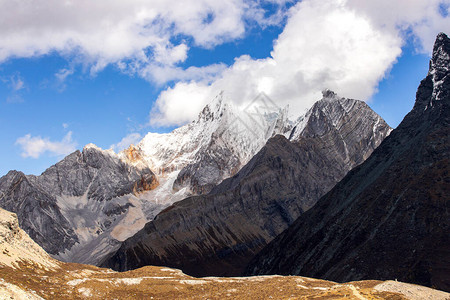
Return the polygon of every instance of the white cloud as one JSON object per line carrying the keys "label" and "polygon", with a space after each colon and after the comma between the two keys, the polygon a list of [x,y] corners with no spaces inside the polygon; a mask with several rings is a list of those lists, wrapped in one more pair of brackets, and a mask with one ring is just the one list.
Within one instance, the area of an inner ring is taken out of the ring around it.
{"label": "white cloud", "polygon": [[25,158],[30,157],[35,158],[39,158],[43,154],[47,152],[51,155],[58,156],[62,155],[66,155],[76,150],[76,143],[72,139],[72,133],[70,130],[64,137],[61,141],[52,141],[48,138],[43,138],[39,136],[32,137],[30,133],[26,135],[17,139],[15,144],[20,146],[22,150],[21,156]]}
{"label": "white cloud", "polygon": [[62,68],[64,69],[60,69],[55,75],[55,76],[59,82],[64,82],[67,78],[69,76],[73,74],[74,72],[74,70],[72,69]]}
{"label": "white cloud", "polygon": [[192,81],[211,82],[219,76],[227,67],[225,64],[214,64],[201,67],[197,67],[193,66],[183,69],[179,67],[169,66],[157,66],[151,65],[141,69],[138,73],[144,78],[146,78],[158,84],[163,84],[170,81]]}
{"label": "white cloud", "polygon": [[176,125],[194,119],[200,108],[222,90],[238,105],[244,105],[262,90],[281,106],[290,105],[291,113],[297,116],[321,97],[320,91],[328,87],[343,96],[366,100],[376,92],[377,86],[399,57],[404,43],[407,29],[413,33],[418,42],[419,50],[430,51],[437,32],[450,28],[450,18],[441,16],[438,10],[440,1],[406,0],[399,1],[383,0],[378,1],[364,0],[304,0],[290,9],[287,23],[283,31],[275,42],[271,56],[265,59],[255,60],[245,55],[237,58],[233,65],[219,73],[215,74],[212,80],[205,78],[201,80],[180,82],[160,94],[150,115],[151,124]]}
{"label": "white cloud", "polygon": [[67,86],[66,81],[67,77],[71,76],[70,75],[74,74],[74,69],[72,68],[62,68],[64,69],[60,69],[56,74],[55,72],[55,76],[57,80],[56,85],[58,90],[61,92],[65,90]]}
{"label": "white cloud", "polygon": [[127,148],[132,144],[136,144],[141,140],[142,136],[138,133],[131,133],[126,136],[119,142],[110,146],[110,149],[114,150],[115,152],[119,152]]}
{"label": "white cloud", "polygon": [[19,74],[16,74],[10,77],[10,85],[12,90],[14,91],[18,91],[24,88],[25,86],[24,82],[22,78]]}
{"label": "white cloud", "polygon": [[25,89],[26,88],[24,80],[20,74],[19,72],[16,73],[10,76],[0,77],[0,81],[4,83],[9,87],[10,91],[9,95],[6,98],[6,102],[11,104],[12,103],[20,103],[24,102],[24,100],[22,96],[24,88]]}
{"label": "white cloud", "polygon": [[[246,102],[262,90],[282,106],[289,103],[294,114],[298,114],[320,97],[320,90],[326,87],[333,89],[344,96],[367,99],[376,91],[377,85],[399,56],[406,36],[410,34],[416,39],[418,51],[430,52],[436,33],[450,29],[449,0],[321,0],[302,0],[286,12],[286,0],[187,0],[182,2],[173,0],[128,0],[84,0],[72,1],[48,0],[20,1],[0,0],[0,63],[12,57],[29,57],[56,52],[68,59],[70,67],[80,63],[94,74],[112,63],[127,74],[136,74],[160,85],[172,80],[178,83],[160,94],[151,114],[151,123],[168,125],[181,124],[193,119],[204,104],[223,89],[238,105]],[[245,55],[237,58],[233,65],[214,64],[210,66],[181,68],[180,63],[186,61],[191,47],[212,48],[219,44],[244,37],[248,26],[281,25],[287,15],[288,20],[283,32],[276,41],[271,56],[265,59],[255,60]],[[55,75],[64,89],[64,81],[74,69],[62,69]],[[268,15],[265,6],[272,4],[278,7]],[[23,82],[17,82],[16,88],[23,88]]]}
{"label": "white cloud", "polygon": [[[398,0],[394,1],[388,0],[379,0],[375,1],[369,0],[348,0],[348,5],[371,20],[375,26],[391,32],[400,34],[402,32],[409,31],[417,38],[417,50],[426,53],[431,53],[434,41],[437,34],[442,31],[448,31],[450,28],[450,18],[448,14],[450,11],[450,0]],[[447,17],[440,12],[441,8],[447,10]]]}
{"label": "white cloud", "polygon": [[[56,52],[72,60],[83,64],[90,69],[91,73],[96,73],[109,64],[119,63],[132,69],[137,67],[156,66],[172,66],[185,60],[190,45],[210,48],[222,43],[243,37],[246,30],[246,23],[249,18],[257,18],[253,12],[265,2],[273,0],[254,1],[244,0],[187,0],[182,2],[174,0],[153,0],[149,1],[135,0],[100,0],[92,1],[88,0],[68,1],[52,0],[18,1],[0,0],[0,63],[11,57],[31,57]],[[266,18],[259,16],[256,22],[264,22]],[[284,1],[278,1],[280,6],[284,6]],[[274,14],[279,14],[280,9]]]}
{"label": "white cloud", "polygon": [[170,88],[162,92],[159,96],[151,113],[151,121],[152,125],[168,126],[173,125],[181,125],[190,121],[194,118],[211,99],[212,95],[211,90],[211,86],[201,83],[193,82],[187,83],[181,82],[176,84],[174,88]]}

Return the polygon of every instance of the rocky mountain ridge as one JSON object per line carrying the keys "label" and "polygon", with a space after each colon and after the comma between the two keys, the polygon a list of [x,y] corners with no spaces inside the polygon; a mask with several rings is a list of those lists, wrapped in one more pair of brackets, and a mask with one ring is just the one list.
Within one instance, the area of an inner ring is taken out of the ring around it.
{"label": "rocky mountain ridge", "polygon": [[236,106],[222,92],[200,112],[196,120],[169,133],[165,134],[149,133],[136,145],[136,149],[140,152],[144,162],[159,176],[173,182],[169,193],[181,194],[185,197],[195,194],[205,194],[224,179],[233,175],[255,155],[264,145],[269,138],[277,134],[288,134],[292,126],[287,117],[287,108],[281,109],[277,107],[267,108],[263,102],[259,103],[258,99],[254,102],[260,114],[258,120],[253,119],[249,111],[243,111]]}
{"label": "rocky mountain ridge", "polygon": [[266,244],[290,225],[299,215],[313,206],[319,197],[325,193],[353,167],[362,162],[390,131],[389,126],[362,101],[341,98],[329,91],[324,91],[324,98],[316,103],[303,118],[299,119],[289,134],[291,141],[280,135],[274,137],[234,176],[214,187],[209,194],[192,197],[176,203],[159,214],[138,233],[123,243],[120,249],[101,265],[120,270],[126,270],[148,265],[161,265],[179,268],[191,275],[200,276],[239,276],[243,266]]}
{"label": "rocky mountain ridge", "polygon": [[[113,247],[108,237],[113,229],[121,225],[126,226],[126,217],[137,204],[140,194],[157,186],[158,182],[152,171],[147,167],[139,168],[131,165],[120,159],[111,151],[102,150],[93,145],[87,145],[82,152],[77,151],[69,155],[61,161],[48,169],[39,176],[28,175],[15,171],[11,171],[0,179],[0,206],[17,214],[21,225],[28,234],[49,253],[62,259],[77,260],[75,256],[85,254],[79,249],[94,241],[95,247]],[[103,244],[99,242],[102,237],[106,239]]]}
{"label": "rocky mountain ridge", "polygon": [[[39,176],[30,176],[13,171],[0,179],[0,206],[18,213],[20,223],[24,230],[47,251],[56,257],[65,261],[97,264],[109,253],[117,249],[122,241],[133,235],[162,210],[171,204],[192,194],[207,193],[218,183],[240,170],[264,145],[269,137],[279,134],[294,138],[302,129],[307,120],[318,118],[312,111],[294,123],[287,118],[287,109],[279,109],[264,95],[259,95],[246,110],[239,110],[221,93],[201,111],[196,120],[167,134],[149,134],[139,143],[117,154],[110,150],[103,150],[90,143],[83,150],[71,154]],[[342,103],[336,111],[328,114],[344,115],[346,107],[344,101],[329,91],[330,98]],[[385,123],[374,113],[369,120],[382,126],[373,130],[383,132]],[[381,137],[374,135],[374,142]],[[344,152],[346,145],[340,145]],[[255,111],[260,112],[255,119]],[[360,159],[348,157],[352,161]],[[292,129],[295,124],[295,135]],[[370,148],[374,143],[369,141]]]}

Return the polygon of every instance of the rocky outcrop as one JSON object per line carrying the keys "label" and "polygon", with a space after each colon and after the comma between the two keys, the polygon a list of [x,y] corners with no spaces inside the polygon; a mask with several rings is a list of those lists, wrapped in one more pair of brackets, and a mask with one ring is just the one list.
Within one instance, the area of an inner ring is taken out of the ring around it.
{"label": "rocky outcrop", "polygon": [[[11,171],[0,179],[0,207],[16,213],[22,228],[40,245],[49,253],[59,257],[74,247],[84,245],[99,235],[112,230],[134,204],[129,202],[127,195],[131,197],[156,186],[157,181],[150,168],[138,168],[118,158],[113,152],[102,150],[93,145],[87,145],[82,152],[76,151],[45,171],[39,176],[27,176],[20,172]],[[92,259],[99,254],[92,254]]]}
{"label": "rocky outcrop", "polygon": [[418,88],[414,108],[363,164],[354,169],[310,210],[301,216],[285,231],[260,252],[247,268],[247,274],[298,274],[338,281],[359,280],[369,278],[381,280],[396,278],[403,281],[429,286],[450,291],[450,138],[450,39],[441,32],[436,40],[428,74]]}
{"label": "rocky outcrop", "polygon": [[247,262],[263,247],[286,228],[302,213],[307,210],[354,166],[362,162],[390,131],[389,126],[365,104],[360,101],[341,98],[327,92],[322,100],[316,103],[306,115],[299,120],[290,134],[291,141],[280,135],[274,137],[235,175],[213,188],[208,195],[192,197],[176,203],[158,214],[154,220],[146,224],[143,230],[124,242],[119,250],[101,265],[118,270],[128,270],[147,265],[161,265],[180,268],[185,272],[196,276],[219,275],[239,275]]}

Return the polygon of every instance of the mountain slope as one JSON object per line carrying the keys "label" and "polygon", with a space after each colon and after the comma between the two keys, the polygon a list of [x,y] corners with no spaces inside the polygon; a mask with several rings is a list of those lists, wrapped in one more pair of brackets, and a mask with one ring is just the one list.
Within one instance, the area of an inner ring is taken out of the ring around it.
{"label": "mountain slope", "polygon": [[391,130],[388,125],[365,104],[360,101],[340,98],[330,91],[326,91],[323,99],[315,104],[304,117],[299,120],[290,135],[292,142],[280,135],[273,138],[234,176],[225,180],[217,186],[207,195],[192,197],[176,203],[162,212],[141,231],[123,243],[120,249],[101,265],[120,270],[127,270],[151,264],[175,267],[195,276],[220,275],[239,275],[249,259],[277,235],[289,226],[298,216],[309,208],[354,166],[362,162]]}
{"label": "mountain slope", "polygon": [[20,269],[21,264],[25,264],[34,265],[39,268],[46,269],[60,269],[58,260],[53,259],[39,246],[19,227],[18,220],[16,215],[0,208],[0,265],[6,266],[15,269]]}
{"label": "mountain slope", "polygon": [[341,281],[375,278],[381,280],[392,278],[434,287],[450,291],[450,100],[450,39],[441,32],[436,40],[428,74],[418,88],[414,108],[363,164],[354,169],[310,210],[299,218],[285,231],[260,252],[247,268],[247,274],[298,274]]}
{"label": "mountain slope", "polygon": [[152,267],[147,267],[130,272],[120,273],[87,265],[64,263],[54,260],[27,235],[18,225],[17,216],[0,208],[0,299],[112,299],[196,299],[201,298],[222,299],[275,297],[281,299],[296,297],[315,297],[326,296],[341,297],[345,295],[351,299],[360,299],[362,295],[373,298],[399,297],[403,295],[408,299],[421,299],[417,297],[432,297],[439,300],[448,298],[448,294],[427,288],[396,282],[386,282],[370,281],[341,284],[312,278],[269,276],[245,278],[196,278],[188,276],[175,269]]}
{"label": "mountain slope", "polygon": [[[209,104],[205,107],[196,120],[167,134],[157,134],[149,133],[138,145],[130,147],[118,154],[110,150],[103,150],[92,144],[86,146],[82,152],[74,152],[38,176],[27,176],[19,172],[12,171],[0,179],[0,206],[18,214],[20,223],[26,232],[45,249],[54,256],[65,261],[97,264],[103,256],[116,249],[120,242],[133,235],[158,213],[171,204],[192,194],[205,193],[225,178],[235,174],[264,144],[268,138],[277,133],[285,133],[290,129],[290,122],[286,117],[287,111],[276,108],[265,110],[259,123],[255,127],[248,114],[240,111],[220,94]],[[258,128],[256,135],[243,131],[237,132],[235,127],[242,124]]]}
{"label": "mountain slope", "polygon": [[19,172],[13,171],[0,179],[0,206],[18,214],[20,223],[24,230],[47,251],[56,257],[65,261],[97,264],[103,256],[116,249],[120,242],[133,235],[158,213],[171,204],[192,194],[205,193],[225,178],[235,174],[264,144],[268,138],[277,133],[284,133],[289,130],[290,124],[286,117],[287,111],[276,108],[264,111],[263,117],[256,127],[259,131],[251,135],[244,131],[236,132],[236,125],[254,126],[247,113],[240,112],[220,94],[209,104],[205,107],[196,120],[167,134],[149,134],[137,145],[116,154],[110,150],[103,150],[92,144],[86,146],[82,152],[74,152],[38,176],[27,176]]}

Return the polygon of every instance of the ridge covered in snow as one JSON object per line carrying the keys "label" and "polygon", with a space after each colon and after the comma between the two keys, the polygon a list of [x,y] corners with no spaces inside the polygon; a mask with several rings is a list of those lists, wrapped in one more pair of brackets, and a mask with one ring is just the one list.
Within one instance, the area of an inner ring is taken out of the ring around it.
{"label": "ridge covered in snow", "polygon": [[[252,104],[259,107],[248,107],[243,110],[238,109],[221,93],[200,112],[197,119],[190,123],[165,134],[148,133],[136,147],[143,161],[163,182],[167,183],[166,192],[172,193],[176,199],[181,194],[185,196],[193,194],[207,193],[214,186],[226,178],[233,175],[255,155],[264,145],[269,137],[278,134],[285,134],[291,129],[291,123],[287,118],[287,109],[280,109],[276,107],[271,107],[272,111],[268,111],[268,106],[258,98]],[[252,114],[258,108],[259,115]],[[167,199],[163,201],[174,202]]]}

